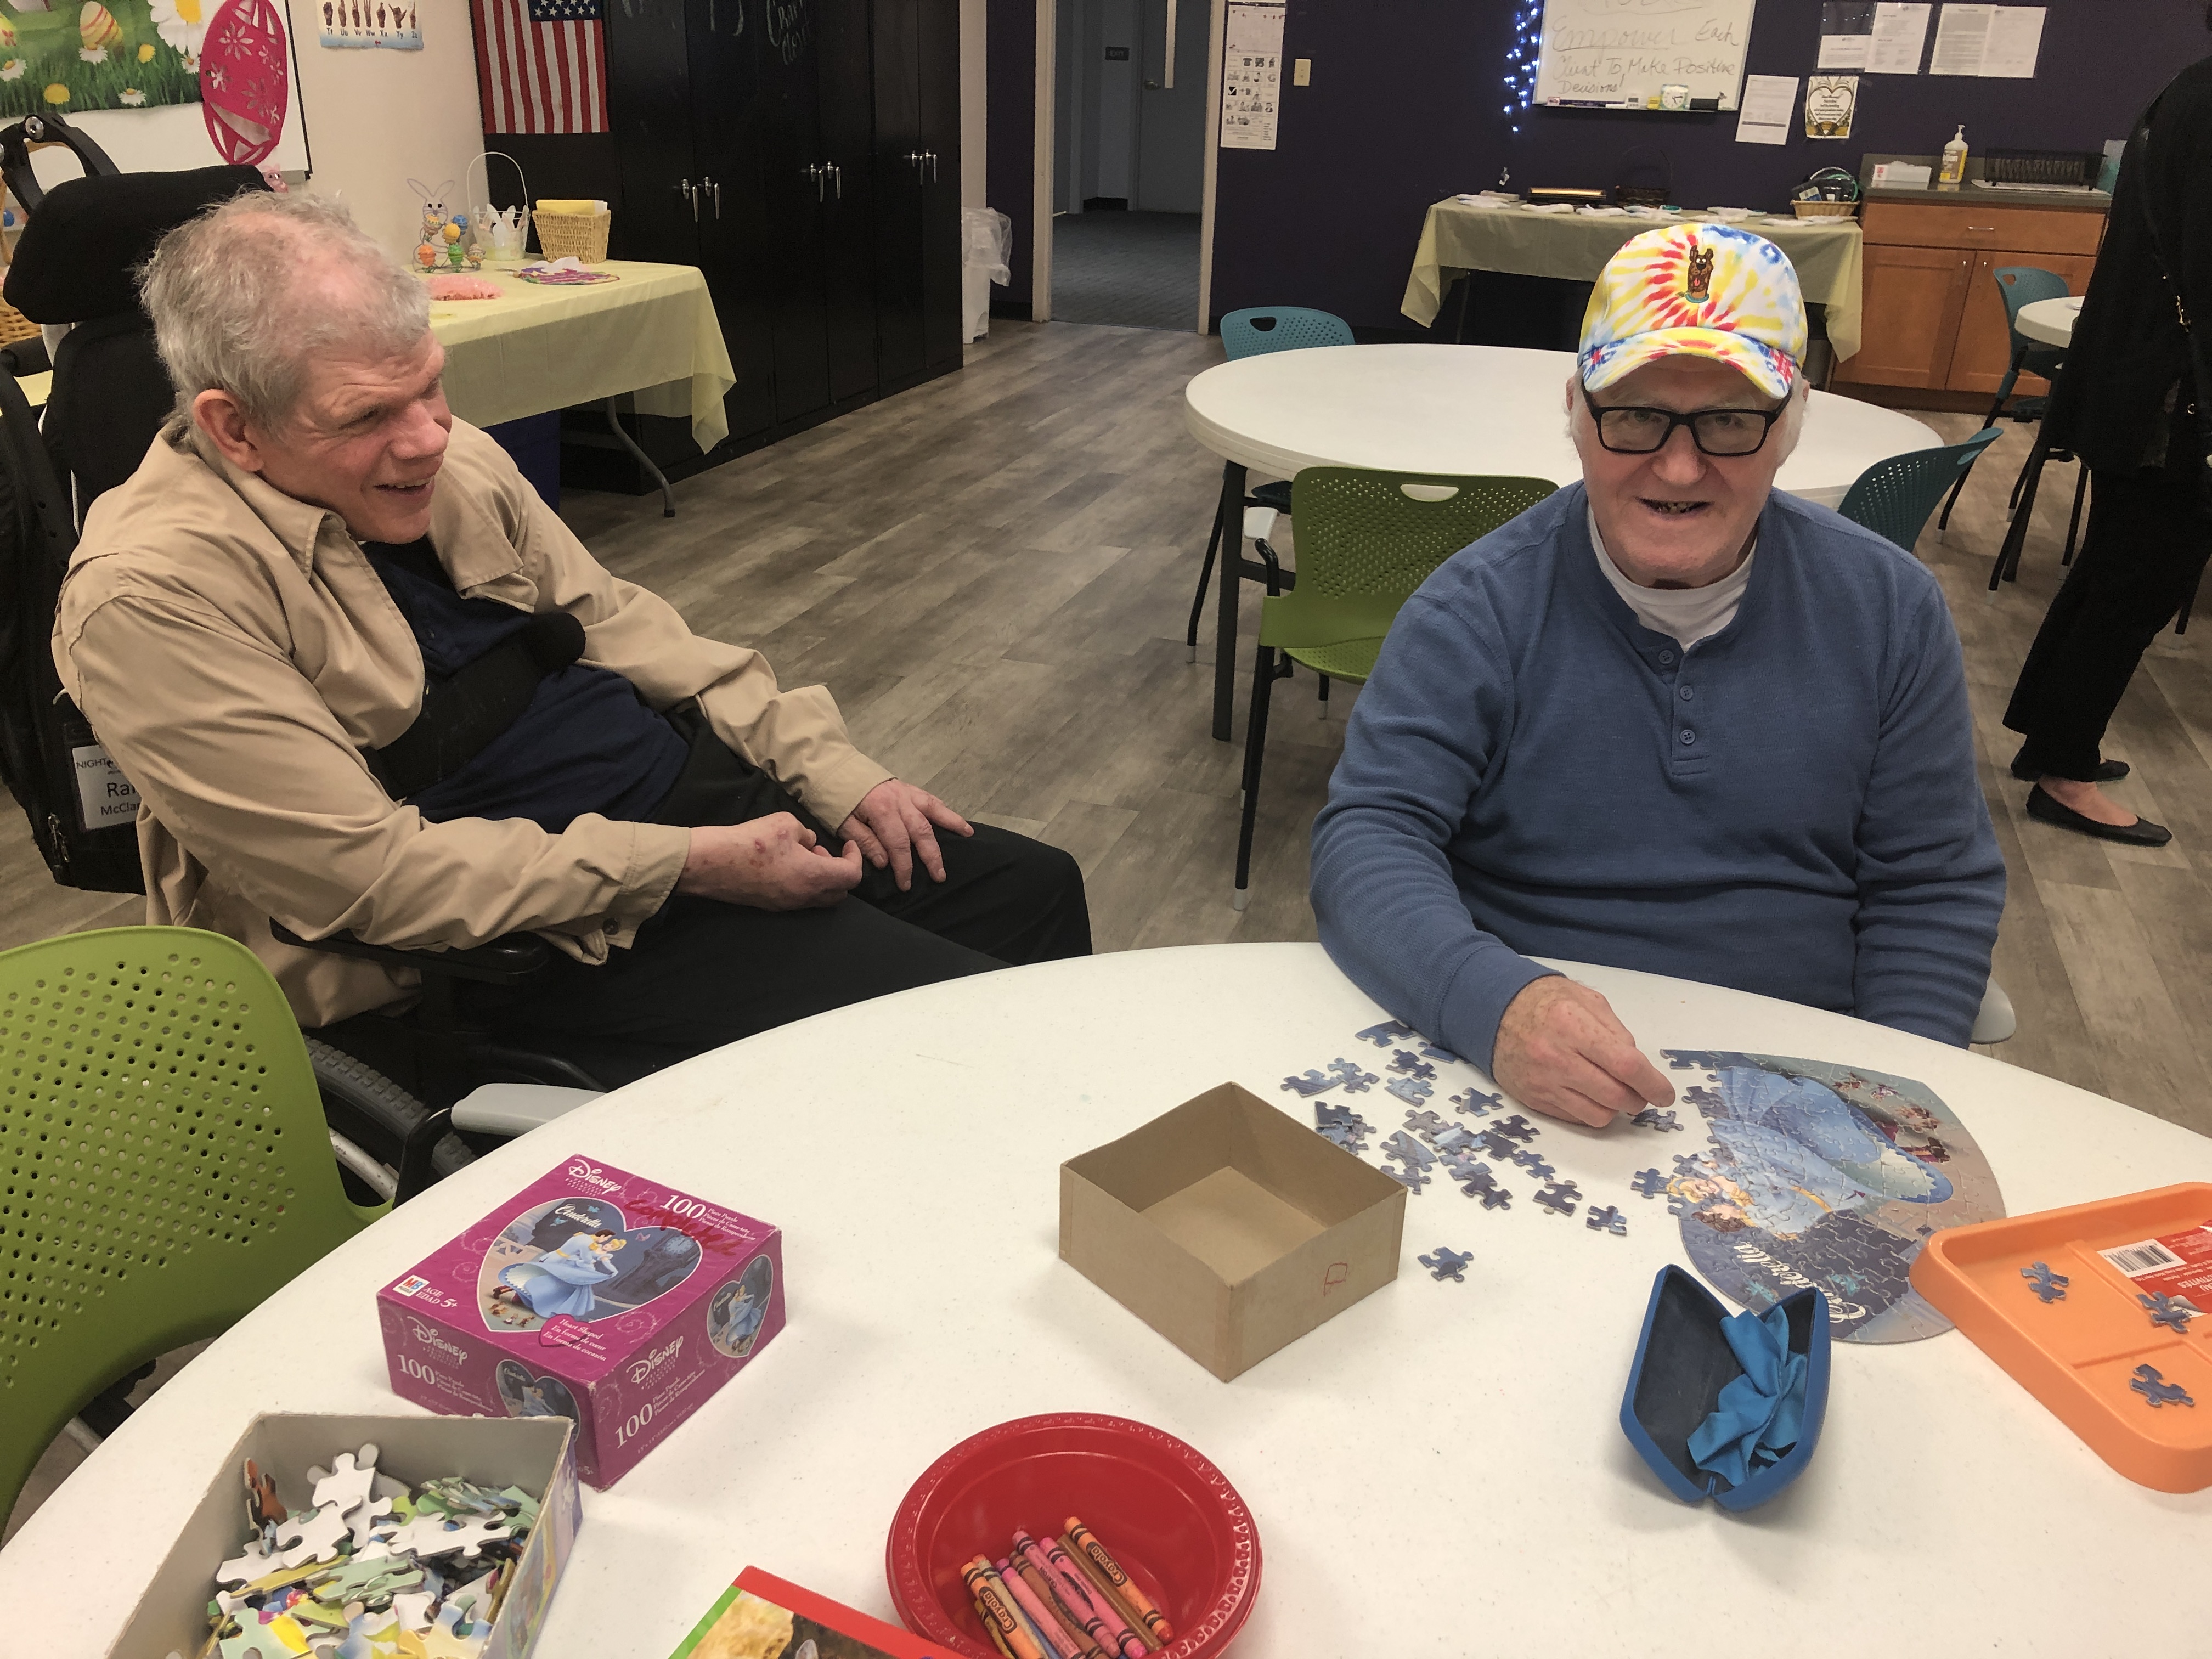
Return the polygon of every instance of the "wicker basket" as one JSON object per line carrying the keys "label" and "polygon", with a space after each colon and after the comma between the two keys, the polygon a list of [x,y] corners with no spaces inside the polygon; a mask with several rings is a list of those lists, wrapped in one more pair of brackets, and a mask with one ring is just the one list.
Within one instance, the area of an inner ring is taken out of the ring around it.
{"label": "wicker basket", "polygon": [[1854,202],[1806,201],[1802,200],[1792,203],[1796,216],[1805,219],[1854,217],[1858,214],[1860,204]]}
{"label": "wicker basket", "polygon": [[587,266],[605,261],[612,217],[609,210],[584,215],[540,210],[532,211],[543,256],[549,260],[572,256]]}

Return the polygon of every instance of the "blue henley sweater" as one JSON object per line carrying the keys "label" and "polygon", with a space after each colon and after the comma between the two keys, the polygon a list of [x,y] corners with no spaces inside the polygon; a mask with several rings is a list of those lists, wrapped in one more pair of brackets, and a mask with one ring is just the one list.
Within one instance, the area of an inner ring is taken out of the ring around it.
{"label": "blue henley sweater", "polygon": [[1360,696],[1312,840],[1312,897],[1322,942],[1339,967],[1393,1014],[1488,1070],[1499,1018],[1548,956],[1660,973],[1782,997],[1960,1045],[1967,1040],[1985,985],[2004,894],[2005,871],[1978,782],[1961,653],[1938,583],[1912,556],[1832,512],[1777,491],[1762,514],[1753,574],[1734,621],[1688,651],[1639,623],[1596,567],[1580,484],[1563,490],[1445,562],[1404,606]]}

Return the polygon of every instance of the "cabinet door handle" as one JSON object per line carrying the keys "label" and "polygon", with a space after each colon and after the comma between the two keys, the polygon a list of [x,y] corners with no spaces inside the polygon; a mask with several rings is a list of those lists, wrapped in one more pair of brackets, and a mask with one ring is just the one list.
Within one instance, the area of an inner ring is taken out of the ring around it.
{"label": "cabinet door handle", "polygon": [[1966,230],[1971,234],[1993,234],[1997,230],[1997,227],[1982,227],[1968,226]]}
{"label": "cabinet door handle", "polygon": [[826,164],[826,170],[830,176],[835,198],[842,201],[842,164]]}
{"label": "cabinet door handle", "polygon": [[825,199],[824,187],[823,169],[820,164],[809,164],[805,171],[817,185],[817,202]]}
{"label": "cabinet door handle", "polygon": [[939,156],[933,149],[923,153],[928,167],[930,182],[933,183],[937,181]]}
{"label": "cabinet door handle", "polygon": [[718,181],[712,184],[712,189],[714,203],[714,217],[719,221],[720,214],[720,185]]}
{"label": "cabinet door handle", "polygon": [[698,207],[696,190],[688,178],[679,180],[678,188],[690,207],[696,222],[698,217]]}

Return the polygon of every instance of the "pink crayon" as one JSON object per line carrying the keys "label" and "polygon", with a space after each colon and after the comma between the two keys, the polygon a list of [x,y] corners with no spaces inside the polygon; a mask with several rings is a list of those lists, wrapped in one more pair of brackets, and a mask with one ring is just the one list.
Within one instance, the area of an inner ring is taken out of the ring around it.
{"label": "pink crayon", "polygon": [[1070,1634],[1048,1604],[1042,1601],[1022,1568],[1028,1564],[1012,1558],[997,1564],[997,1570],[1018,1606],[1060,1659],[1081,1659],[1086,1646]]}
{"label": "pink crayon", "polygon": [[1058,1538],[1049,1534],[1038,1545],[1055,1574],[1055,1581],[1067,1583],[1072,1593],[1082,1595],[1104,1624],[1107,1638],[1115,1644],[1123,1659],[1141,1659],[1152,1650],[1150,1644],[1134,1631],[1109,1597],[1101,1593],[1091,1578],[1077,1565]]}

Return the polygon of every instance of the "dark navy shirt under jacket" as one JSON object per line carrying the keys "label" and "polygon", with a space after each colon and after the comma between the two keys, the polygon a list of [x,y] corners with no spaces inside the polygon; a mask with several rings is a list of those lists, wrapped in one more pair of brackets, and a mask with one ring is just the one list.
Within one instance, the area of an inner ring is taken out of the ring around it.
{"label": "dark navy shirt under jacket", "polygon": [[[532,820],[550,833],[561,833],[576,817],[594,812],[611,819],[646,821],[673,786],[689,752],[684,737],[641,699],[630,681],[611,671],[574,664],[545,677],[516,721],[455,774],[408,799],[432,823],[469,817]],[[529,623],[529,614],[497,601],[459,595],[426,538],[407,546],[365,543],[362,549],[411,629],[433,685],[507,641]]]}
{"label": "dark navy shirt under jacket", "polygon": [[1983,997],[2006,878],[1977,776],[1962,658],[1939,585],[1912,556],[1832,512],[1776,491],[1761,514],[1752,576],[1731,625],[1689,648],[1642,625],[1600,571],[1587,527],[1586,489],[1574,485],[1448,560],[1405,605],[1357,702],[1313,841],[1312,895],[1321,939],[1340,969],[1395,1016],[1486,1068],[1501,1013],[1549,957],[1654,972],[1776,996],[1963,1045]]}

